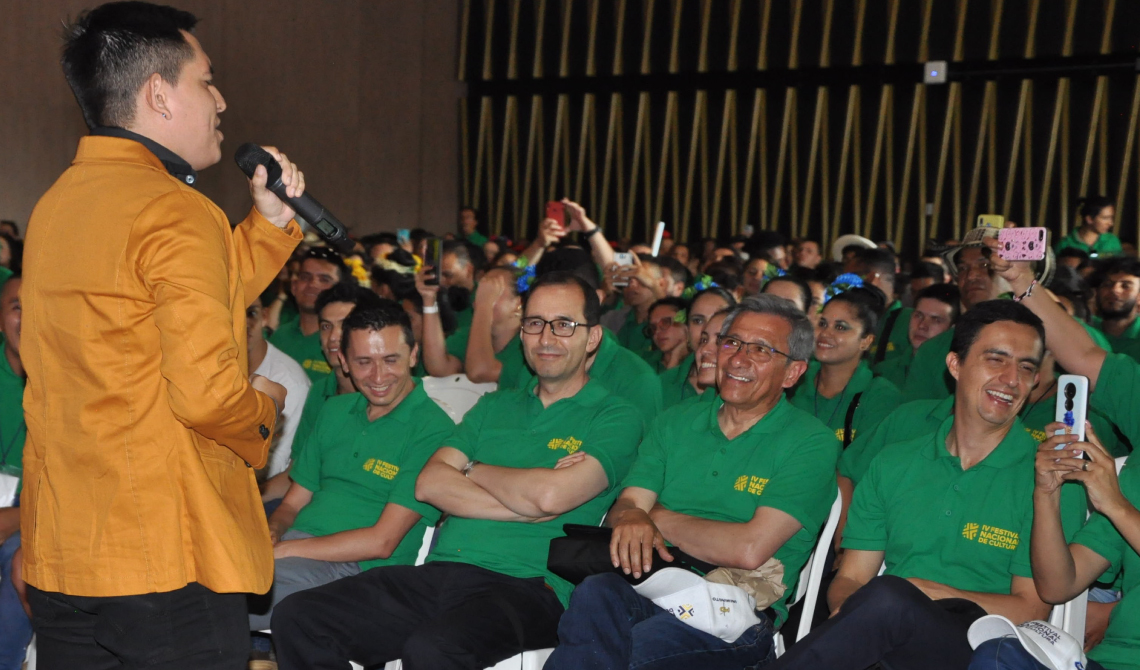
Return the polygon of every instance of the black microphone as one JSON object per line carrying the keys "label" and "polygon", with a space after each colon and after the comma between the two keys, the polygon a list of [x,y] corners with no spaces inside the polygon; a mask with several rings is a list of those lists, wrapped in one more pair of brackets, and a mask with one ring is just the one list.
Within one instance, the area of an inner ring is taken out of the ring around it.
{"label": "black microphone", "polygon": [[282,172],[280,165],[269,153],[254,143],[244,143],[235,152],[235,162],[247,177],[252,179],[258,165],[264,165],[267,171],[267,188],[316,229],[320,236],[326,240],[330,246],[343,255],[347,255],[353,251],[354,243],[349,239],[345,226],[322,205],[307,192],[298,197],[289,197],[281,180]]}

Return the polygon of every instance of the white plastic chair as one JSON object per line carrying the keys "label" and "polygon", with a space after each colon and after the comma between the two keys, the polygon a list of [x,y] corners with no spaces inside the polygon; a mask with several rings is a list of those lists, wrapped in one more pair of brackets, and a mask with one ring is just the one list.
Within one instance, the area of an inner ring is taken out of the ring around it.
{"label": "white plastic chair", "polygon": [[449,416],[456,424],[460,423],[463,417],[476,403],[482,395],[497,390],[497,383],[475,383],[470,381],[465,374],[442,377],[424,377],[423,382],[424,390]]}
{"label": "white plastic chair", "polygon": [[[810,632],[814,613],[818,600],[825,571],[827,569],[826,558],[834,538],[842,508],[842,497],[837,496],[817,543],[800,573],[795,596],[790,605],[803,601],[803,608],[795,640],[800,640]],[[774,639],[777,656],[781,656],[786,650],[782,632],[776,632]]]}

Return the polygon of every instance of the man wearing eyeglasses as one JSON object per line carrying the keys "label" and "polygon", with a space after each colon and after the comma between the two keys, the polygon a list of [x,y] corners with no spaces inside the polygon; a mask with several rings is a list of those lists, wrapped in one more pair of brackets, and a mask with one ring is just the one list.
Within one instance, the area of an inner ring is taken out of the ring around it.
{"label": "man wearing eyeglasses", "polygon": [[778,626],[787,616],[786,604],[836,495],[835,468],[839,450],[833,431],[784,399],[784,390],[794,385],[804,372],[813,347],[813,329],[806,316],[785,299],[765,294],[747,298],[727,314],[717,341],[717,400],[677,405],[651,429],[606,521],[613,529],[611,553],[616,572],[588,577],[576,590],[559,627],[560,644],[545,666],[549,669],[659,667],[668,658],[668,667],[735,668],[759,666],[774,657],[772,621],[765,616],[730,642],[691,626],[637,593],[617,569],[636,580],[651,569],[654,550],[666,561],[673,561],[672,547],[713,565],[744,570],[782,567],[783,596],[771,604]]}
{"label": "man wearing eyeglasses", "polygon": [[552,272],[535,281],[524,306],[521,335],[525,358],[537,376],[527,386],[484,395],[423,469],[416,483],[416,498],[449,514],[426,565],[382,567],[289,597],[276,607],[272,622],[281,669],[344,667],[350,659],[369,667],[400,658],[407,669],[485,668],[525,650],[550,647],[557,643],[557,625],[574,587],[546,570],[549,541],[563,534],[563,524],[597,525],[614,499],[620,483],[634,461],[642,432],[642,419],[636,408],[606,390],[587,370],[589,355],[600,346],[603,337],[597,293],[583,280],[565,272]]}

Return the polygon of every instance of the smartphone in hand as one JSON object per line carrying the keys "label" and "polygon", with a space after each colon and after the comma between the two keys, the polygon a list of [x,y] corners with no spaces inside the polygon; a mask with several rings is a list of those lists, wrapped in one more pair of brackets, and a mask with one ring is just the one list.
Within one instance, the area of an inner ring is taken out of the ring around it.
{"label": "smartphone in hand", "polygon": [[1060,376],[1057,381],[1058,389],[1056,399],[1055,420],[1066,425],[1065,433],[1077,435],[1080,442],[1086,441],[1085,423],[1087,418],[1088,396],[1088,378],[1080,375],[1065,374]]}
{"label": "smartphone in hand", "polygon": [[567,225],[566,207],[562,202],[556,201],[550,201],[546,203],[545,218],[555,220],[564,230]]}
{"label": "smartphone in hand", "polygon": [[431,237],[426,240],[426,250],[424,262],[425,269],[430,268],[432,276],[424,280],[425,285],[438,286],[439,282],[442,262],[442,253],[443,239],[436,237]]}
{"label": "smartphone in hand", "polygon": [[999,231],[998,238],[1001,247],[999,253],[1002,259],[1010,261],[1039,261],[1045,259],[1048,237],[1046,228],[1040,227],[1030,228],[1006,228]]}

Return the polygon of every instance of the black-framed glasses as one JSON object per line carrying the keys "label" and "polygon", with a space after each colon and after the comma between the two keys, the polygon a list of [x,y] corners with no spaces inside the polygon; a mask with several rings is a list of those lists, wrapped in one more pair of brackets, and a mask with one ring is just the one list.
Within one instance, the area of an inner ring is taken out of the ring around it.
{"label": "black-framed glasses", "polygon": [[588,324],[567,319],[562,319],[546,320],[539,317],[527,317],[522,320],[521,329],[523,333],[531,335],[541,335],[549,324],[552,334],[559,337],[570,337],[574,335],[578,327],[583,326],[588,326]]}
{"label": "black-framed glasses", "polygon": [[759,363],[769,362],[776,353],[790,360],[794,360],[790,354],[781,351],[764,343],[746,342],[734,337],[719,335],[717,339],[718,346],[723,351],[733,355],[743,350],[747,358]]}

